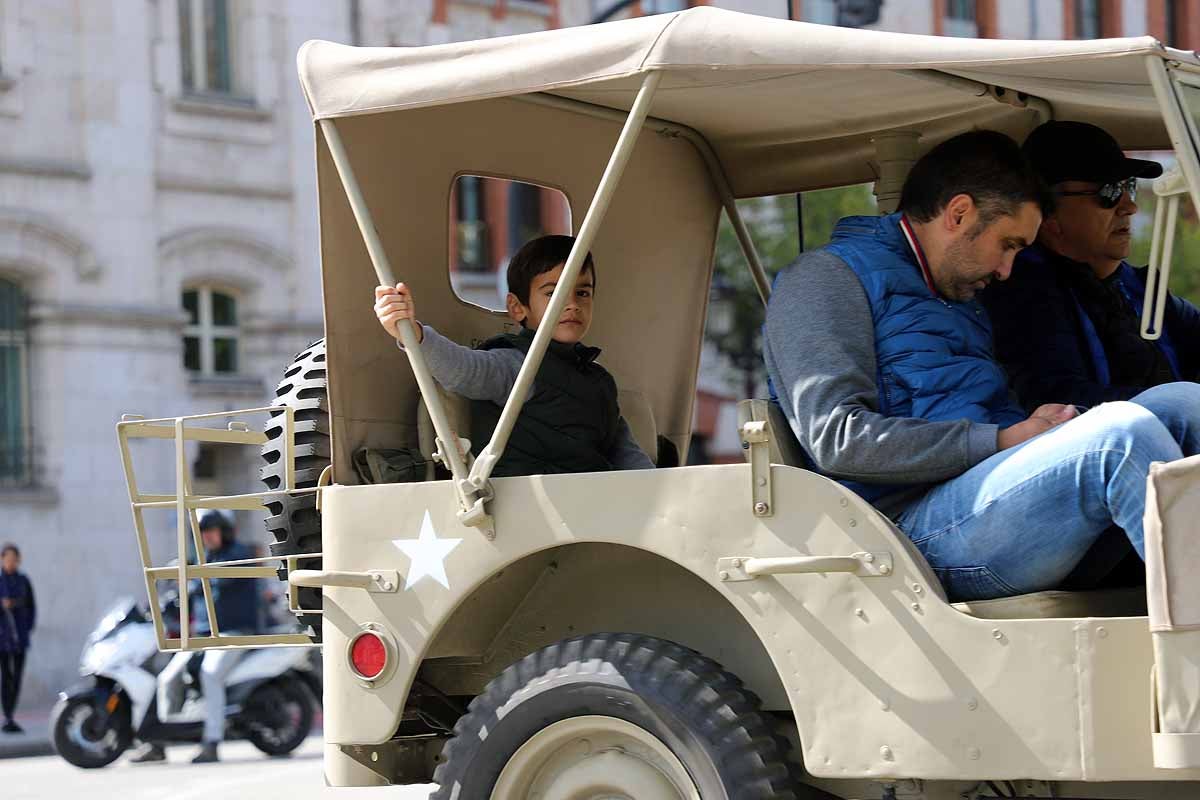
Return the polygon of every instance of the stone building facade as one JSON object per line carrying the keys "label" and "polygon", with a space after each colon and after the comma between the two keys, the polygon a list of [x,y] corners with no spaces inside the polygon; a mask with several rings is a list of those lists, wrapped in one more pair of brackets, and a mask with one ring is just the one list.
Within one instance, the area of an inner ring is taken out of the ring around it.
{"label": "stone building facade", "polygon": [[[0,540],[18,543],[39,598],[39,622],[30,654],[23,705],[42,708],[75,678],[80,647],[99,614],[118,595],[144,596],[114,426],[124,412],[155,417],[266,405],[290,357],[322,333],[312,124],[295,76],[295,52],[310,37],[365,44],[419,45],[587,22],[588,2],[313,0],[0,0]],[[254,492],[257,453],[190,450],[201,491]],[[133,453],[144,491],[174,491],[170,445],[138,441]],[[149,519],[157,558],[172,554],[170,511]],[[258,519],[247,519],[241,536],[262,542]]]}
{"label": "stone building facade", "polygon": [[[80,647],[100,612],[118,595],[144,596],[113,425],[124,412],[163,416],[265,405],[291,355],[322,334],[312,125],[295,77],[294,56],[303,40],[321,38],[363,45],[421,45],[583,24],[616,5],[612,0],[0,0],[0,540],[18,543],[39,596],[41,612],[27,671],[25,707],[44,706],[74,678]],[[1051,0],[886,0],[873,27],[928,33],[1051,37],[1087,29],[1095,6],[1103,33],[1158,32],[1185,45],[1199,21],[1192,0],[1098,0],[1094,3]],[[488,215],[464,216],[457,246],[475,241],[476,223],[490,225],[487,265],[463,283],[465,292],[496,292],[494,272],[515,246],[510,203],[519,193],[494,190]],[[253,490],[257,453],[191,449],[199,490],[221,493]],[[172,491],[174,471],[169,445],[139,442],[133,454],[146,491]],[[698,423],[729,427],[730,410],[715,378],[705,381]],[[795,18],[835,24],[841,6],[833,0],[792,0]],[[784,0],[710,0],[712,5],[780,17],[788,13]],[[625,6],[616,16],[678,10],[703,0],[644,0]],[[170,554],[172,518],[150,519],[156,558]],[[564,226],[548,198],[535,213],[546,229]],[[244,520],[242,537],[261,542],[258,520]]]}

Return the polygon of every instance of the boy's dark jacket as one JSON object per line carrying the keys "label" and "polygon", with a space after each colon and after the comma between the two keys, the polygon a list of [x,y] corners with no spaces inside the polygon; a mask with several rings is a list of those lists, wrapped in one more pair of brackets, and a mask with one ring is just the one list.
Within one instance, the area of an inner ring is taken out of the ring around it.
{"label": "boy's dark jacket", "polygon": [[[1200,376],[1200,310],[1186,301],[1170,294],[1167,301],[1164,336],[1143,353],[1120,354],[1105,346],[1098,326],[1120,324],[1124,336],[1136,338],[1145,292],[1146,268],[1136,269],[1125,263],[1103,284],[1125,301],[1119,322],[1096,301],[1097,291],[1081,290],[1081,266],[1039,245],[1034,245],[1020,252],[1009,280],[991,286],[982,297],[992,319],[996,356],[1009,372],[1012,386],[1024,407],[1031,411],[1044,403],[1071,403],[1087,407],[1114,400],[1126,400],[1155,385],[1176,380],[1196,381]],[[1143,380],[1131,383],[1118,380],[1122,374],[1143,374]]]}
{"label": "boy's dark jacket", "polygon": [[13,609],[0,608],[0,652],[16,652],[26,650],[29,646],[30,634],[34,627],[36,618],[36,608],[32,586],[28,578],[20,571],[10,574],[0,570],[0,599],[8,598],[14,601]]}
{"label": "boy's dark jacket", "polygon": [[[552,340],[534,381],[533,389],[522,409],[503,454],[492,473],[496,477],[523,475],[606,471],[614,468],[608,457],[616,442],[620,412],[615,381],[607,371],[595,362],[601,350],[580,344],[565,344]],[[501,407],[489,401],[472,401],[470,438],[477,456],[490,439],[499,419]],[[533,339],[533,331],[525,330],[518,334],[493,337],[482,344],[481,349],[515,348],[527,354]]]}

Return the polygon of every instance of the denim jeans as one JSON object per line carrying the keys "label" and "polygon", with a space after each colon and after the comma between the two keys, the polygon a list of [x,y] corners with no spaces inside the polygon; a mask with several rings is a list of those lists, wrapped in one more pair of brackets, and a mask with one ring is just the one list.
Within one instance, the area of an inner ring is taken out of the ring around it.
{"label": "denim jeans", "polygon": [[1200,453],[1200,383],[1178,382],[1152,388],[1127,401],[1105,403],[1012,449],[1001,451],[958,476],[934,487],[900,514],[896,524],[922,552],[952,599],[984,599],[1040,591],[1058,586],[1112,523],[1123,529],[1137,553],[1144,558],[1143,525],[1148,467],[1154,461],[1169,461]]}

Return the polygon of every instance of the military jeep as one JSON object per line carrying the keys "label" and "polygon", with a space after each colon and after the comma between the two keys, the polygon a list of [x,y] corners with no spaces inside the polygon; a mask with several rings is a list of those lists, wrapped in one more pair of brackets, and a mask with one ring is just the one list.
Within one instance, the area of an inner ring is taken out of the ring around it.
{"label": "military jeep", "polygon": [[[923,558],[891,522],[843,486],[805,469],[787,425],[763,400],[740,404],[746,463],[583,474],[490,478],[548,343],[549,327],[538,333],[492,438],[473,459],[463,445],[467,408],[435,385],[407,326],[401,352],[372,317],[372,287],[404,279],[420,297],[421,319],[463,344],[505,331],[504,314],[458,299],[450,283],[446,208],[457,175],[518,179],[562,190],[576,213],[576,244],[547,314],[558,315],[589,248],[601,266],[601,305],[590,336],[622,390],[621,409],[648,454],[687,452],[719,215],[728,214],[764,301],[771,289],[735,200],[874,181],[881,209],[893,209],[907,169],[926,149],[966,129],[999,129],[1019,140],[1046,118],[1101,124],[1129,150],[1173,150],[1179,168],[1154,186],[1162,197],[1152,266],[1164,286],[1180,199],[1200,200],[1200,59],[1147,38],[1092,41],[983,41],[846,30],[699,8],[676,14],[491,40],[415,48],[356,48],[315,40],[299,51],[299,73],[315,122],[326,336],[286,371],[275,407],[194,417],[125,420],[118,425],[147,582],[274,575],[281,557],[294,611],[310,624],[309,634],[251,637],[159,633],[163,649],[310,643],[319,635],[324,650],[325,776],[333,787],[437,782],[434,798],[1129,798],[1200,797],[1200,657],[1189,581],[1200,502],[1200,463],[1195,458],[1155,468],[1148,511],[1149,589],[1041,594],[952,604]],[[175,510],[180,553],[194,537],[195,507],[266,509],[276,557],[237,564],[154,566],[143,515],[154,508]],[[267,491],[214,499],[190,492],[185,447],[193,440],[262,446]],[[440,466],[423,480],[364,485],[352,465],[363,447],[415,449]],[[132,475],[130,438],[171,439],[179,456],[175,494],[140,494]],[[1161,305],[1150,297],[1146,336],[1161,322]],[[270,417],[261,433],[239,419],[257,411]]]}

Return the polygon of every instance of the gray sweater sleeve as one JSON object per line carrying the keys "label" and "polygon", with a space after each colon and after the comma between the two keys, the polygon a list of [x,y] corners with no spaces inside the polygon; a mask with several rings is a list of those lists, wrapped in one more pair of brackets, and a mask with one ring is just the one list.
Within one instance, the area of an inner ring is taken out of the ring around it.
{"label": "gray sweater sleeve", "polygon": [[433,378],[446,390],[470,399],[491,401],[499,405],[504,404],[514,384],[524,358],[521,352],[512,348],[500,348],[492,350],[478,350],[458,344],[440,334],[428,325],[422,325],[423,335],[421,350]]}
{"label": "gray sweater sleeve", "polygon": [[641,449],[634,438],[631,430],[623,416],[619,418],[616,441],[609,455],[610,462],[618,469],[653,469],[655,465],[648,455]]}
{"label": "gray sweater sleeve", "polygon": [[997,451],[997,426],[964,420],[932,422],[917,418],[888,417],[879,413],[874,329],[870,307],[863,287],[849,266],[826,250],[808,252],[778,277],[766,314],[764,354],[779,400],[801,445],[820,470],[839,477],[866,482],[906,484],[937,482],[956,476]]}

